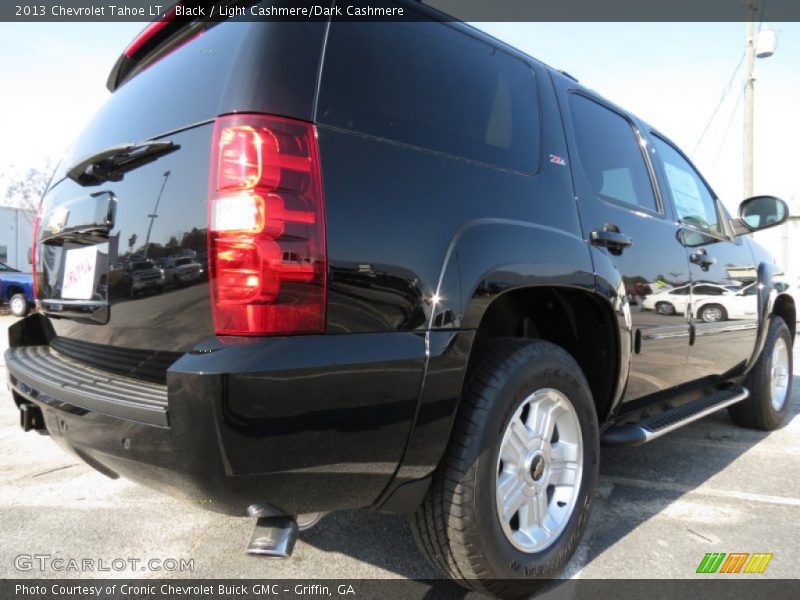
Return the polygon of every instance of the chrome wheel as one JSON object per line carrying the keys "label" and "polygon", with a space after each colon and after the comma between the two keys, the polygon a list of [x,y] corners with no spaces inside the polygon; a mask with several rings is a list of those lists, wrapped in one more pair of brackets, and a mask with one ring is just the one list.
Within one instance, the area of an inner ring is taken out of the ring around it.
{"label": "chrome wheel", "polygon": [[12,313],[17,316],[25,314],[26,304],[26,300],[18,295],[12,298],[10,306]]}
{"label": "chrome wheel", "polygon": [[722,320],[722,309],[715,306],[711,306],[706,308],[702,309],[701,313],[701,317],[703,321],[708,322],[718,322]]}
{"label": "chrome wheel", "polygon": [[504,433],[497,462],[496,493],[497,513],[506,537],[519,550],[531,553],[543,550],[554,543],[569,521],[579,494],[582,476],[583,454],[582,436],[578,417],[572,404],[564,394],[554,389],[546,388],[538,390],[527,397],[515,411]]}
{"label": "chrome wheel", "polygon": [[772,405],[775,411],[780,411],[786,402],[789,383],[790,373],[789,353],[787,344],[783,337],[778,337],[774,345],[771,360],[771,399]]}
{"label": "chrome wheel", "polygon": [[663,315],[668,316],[675,314],[675,309],[673,305],[669,303],[665,302],[659,302],[656,306],[656,310],[659,314]]}

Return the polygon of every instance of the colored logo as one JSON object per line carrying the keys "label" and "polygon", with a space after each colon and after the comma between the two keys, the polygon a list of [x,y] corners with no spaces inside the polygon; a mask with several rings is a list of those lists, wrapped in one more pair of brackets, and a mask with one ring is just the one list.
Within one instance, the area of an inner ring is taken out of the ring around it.
{"label": "colored logo", "polygon": [[697,568],[696,573],[709,574],[716,574],[763,573],[773,557],[773,553],[706,553],[704,557]]}

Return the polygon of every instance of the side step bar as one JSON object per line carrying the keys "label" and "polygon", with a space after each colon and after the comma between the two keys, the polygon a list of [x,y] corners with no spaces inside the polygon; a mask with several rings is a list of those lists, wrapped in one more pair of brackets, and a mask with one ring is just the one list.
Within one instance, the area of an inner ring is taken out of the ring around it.
{"label": "side step bar", "polygon": [[647,417],[637,422],[623,424],[611,427],[602,435],[602,444],[608,446],[634,446],[643,444],[658,438],[665,434],[704,417],[723,408],[744,400],[749,397],[749,392],[744,386],[732,389],[719,391],[707,396],[695,400],[678,407],[672,408],[654,416]]}

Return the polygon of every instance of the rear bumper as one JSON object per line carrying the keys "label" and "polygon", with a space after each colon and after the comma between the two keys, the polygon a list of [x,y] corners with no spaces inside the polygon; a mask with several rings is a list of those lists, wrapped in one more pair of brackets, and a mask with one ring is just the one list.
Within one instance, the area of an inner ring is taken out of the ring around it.
{"label": "rear bumper", "polygon": [[14,392],[30,401],[57,407],[68,405],[88,411],[96,411],[115,417],[145,424],[164,427],[168,426],[167,409],[167,386],[120,376],[87,366],[60,354],[49,346],[23,346],[7,350],[5,358],[10,375],[10,382]]}
{"label": "rear bumper", "polygon": [[232,515],[246,515],[249,506],[257,505],[288,515],[375,505],[397,471],[414,423],[426,360],[425,335],[408,333],[364,334],[263,339],[227,344],[213,337],[176,361],[167,372],[166,385],[151,383],[93,368],[58,353],[42,335],[44,316],[34,315],[15,324],[10,331],[11,347],[5,355],[15,403],[33,405],[41,410],[45,427],[55,441],[106,475],[126,477],[208,509]]}

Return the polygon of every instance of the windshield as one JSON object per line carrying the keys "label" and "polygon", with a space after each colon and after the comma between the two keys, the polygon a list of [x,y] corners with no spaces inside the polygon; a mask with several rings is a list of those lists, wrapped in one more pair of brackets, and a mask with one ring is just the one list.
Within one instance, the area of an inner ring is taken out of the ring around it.
{"label": "windshield", "polygon": [[191,258],[180,258],[182,259],[178,259],[174,262],[175,266],[180,266],[189,264],[193,263]]}

